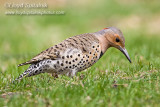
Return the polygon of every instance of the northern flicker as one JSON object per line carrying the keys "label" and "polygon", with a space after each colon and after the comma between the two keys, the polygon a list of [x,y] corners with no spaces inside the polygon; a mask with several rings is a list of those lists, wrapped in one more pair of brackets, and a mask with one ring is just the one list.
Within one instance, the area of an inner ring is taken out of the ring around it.
{"label": "northern flicker", "polygon": [[75,36],[69,38],[65,40],[60,43],[49,48],[39,54],[28,61],[24,63],[17,65],[20,66],[30,64],[31,64],[27,70],[16,79],[16,80],[20,80],[24,77],[28,77],[36,75],[42,73],[56,73],[57,75],[62,74],[64,74],[72,77],[76,75],[76,73],[81,71],[91,66],[98,61],[108,48],[113,47],[117,48],[118,49],[125,55],[127,59],[131,62],[130,58],[126,49],[125,48],[125,41],[124,37],[122,33],[118,28],[114,27],[109,27],[94,33],[88,33]]}

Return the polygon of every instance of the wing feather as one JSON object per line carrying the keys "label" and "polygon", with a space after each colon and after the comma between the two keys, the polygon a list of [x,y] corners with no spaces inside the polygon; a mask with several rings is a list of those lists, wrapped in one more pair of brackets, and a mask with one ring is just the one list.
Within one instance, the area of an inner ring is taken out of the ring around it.
{"label": "wing feather", "polygon": [[54,60],[62,57],[60,56],[63,55],[66,49],[69,48],[74,49],[78,49],[82,51],[84,53],[90,52],[89,51],[93,43],[98,43],[98,39],[96,38],[94,34],[88,33],[87,34],[83,34],[71,37],[65,40],[59,44],[57,45],[55,45],[49,48],[44,51],[41,52],[41,53],[34,57],[30,60],[21,64],[17,65],[19,66],[23,66],[24,65],[36,63],[41,61],[45,59],[50,59]]}

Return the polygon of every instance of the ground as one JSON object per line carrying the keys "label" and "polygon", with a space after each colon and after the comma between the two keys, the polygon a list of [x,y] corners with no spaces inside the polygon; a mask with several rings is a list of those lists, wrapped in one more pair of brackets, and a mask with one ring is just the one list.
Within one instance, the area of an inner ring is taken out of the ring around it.
{"label": "ground", "polygon": [[[92,3],[92,1],[66,4],[66,2],[55,8],[66,11],[64,15],[59,15],[51,16],[47,15],[43,16],[17,16],[8,16],[1,13],[0,24],[1,33],[0,36],[0,106],[70,106],[76,106],[80,107],[85,106],[109,106],[111,107],[116,106],[120,107],[129,106],[139,107],[146,106],[153,106],[157,107],[160,106],[160,51],[159,47],[160,45],[160,19],[159,0],[154,0],[153,2],[142,0],[140,2],[137,0],[131,1],[123,0],[120,2],[117,0],[109,0],[100,2],[96,0]],[[64,76],[57,78],[52,77],[50,74],[43,74],[28,78],[26,78],[21,81],[14,84],[10,82],[18,76],[29,66],[17,67],[17,65],[26,61],[27,61],[37,54],[51,46],[54,45],[71,36],[91,32],[95,32],[109,26],[115,26],[121,29],[126,39],[126,47],[133,63],[130,63],[120,51],[114,48],[110,48],[94,66],[82,72],[78,73],[78,77],[71,78]]]}

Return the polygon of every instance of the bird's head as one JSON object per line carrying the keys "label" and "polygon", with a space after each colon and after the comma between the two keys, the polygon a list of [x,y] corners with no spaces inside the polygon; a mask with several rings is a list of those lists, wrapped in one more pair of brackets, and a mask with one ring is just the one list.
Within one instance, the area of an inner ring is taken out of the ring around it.
{"label": "bird's head", "polygon": [[122,33],[118,28],[114,27],[110,27],[106,28],[102,31],[104,31],[105,40],[106,39],[109,45],[109,47],[114,47],[120,50],[126,57],[129,61],[131,64],[131,60],[127,51],[125,48],[125,39]]}

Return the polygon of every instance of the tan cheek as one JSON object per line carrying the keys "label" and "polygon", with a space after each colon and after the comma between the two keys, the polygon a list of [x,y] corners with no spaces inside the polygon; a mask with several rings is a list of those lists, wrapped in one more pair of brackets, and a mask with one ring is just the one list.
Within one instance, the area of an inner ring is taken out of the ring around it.
{"label": "tan cheek", "polygon": [[121,42],[116,43],[118,42],[115,41],[117,37],[118,39],[119,37],[120,41],[122,41],[121,40],[118,34],[115,34],[114,40],[115,42],[114,41],[115,44],[120,46],[123,47],[124,47],[124,44]]}
{"label": "tan cheek", "polygon": [[118,44],[123,48],[125,47],[123,43]]}

